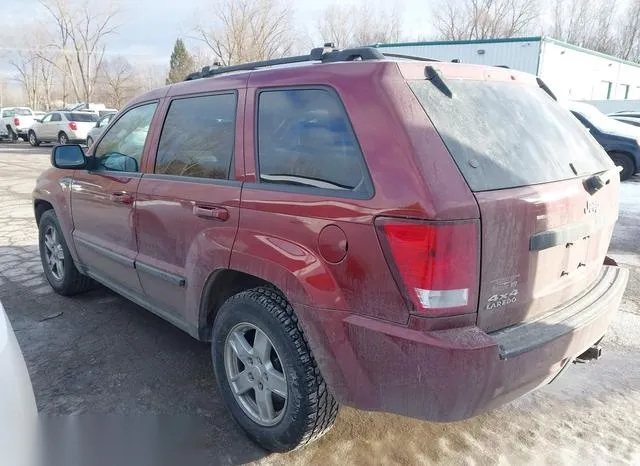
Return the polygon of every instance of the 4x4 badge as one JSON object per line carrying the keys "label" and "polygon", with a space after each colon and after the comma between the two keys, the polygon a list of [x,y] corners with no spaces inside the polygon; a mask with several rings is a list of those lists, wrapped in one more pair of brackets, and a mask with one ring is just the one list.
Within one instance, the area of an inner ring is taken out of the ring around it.
{"label": "4x4 badge", "polygon": [[584,210],[585,214],[595,214],[597,213],[599,208],[599,204],[597,201],[593,200],[588,200],[586,206]]}

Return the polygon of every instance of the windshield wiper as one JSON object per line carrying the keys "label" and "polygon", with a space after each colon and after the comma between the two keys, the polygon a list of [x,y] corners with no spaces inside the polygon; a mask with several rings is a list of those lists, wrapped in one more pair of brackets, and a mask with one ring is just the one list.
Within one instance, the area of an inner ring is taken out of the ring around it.
{"label": "windshield wiper", "polygon": [[446,96],[453,99],[453,93],[446,83],[443,77],[441,72],[432,66],[425,66],[425,77],[439,90]]}

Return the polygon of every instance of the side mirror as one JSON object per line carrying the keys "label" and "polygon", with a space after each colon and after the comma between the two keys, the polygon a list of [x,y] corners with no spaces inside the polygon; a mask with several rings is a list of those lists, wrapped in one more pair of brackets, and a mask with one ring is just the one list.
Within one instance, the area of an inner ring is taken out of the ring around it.
{"label": "side mirror", "polygon": [[54,167],[64,169],[81,169],[87,167],[87,158],[81,146],[74,144],[72,145],[63,145],[55,146],[52,150],[51,163]]}

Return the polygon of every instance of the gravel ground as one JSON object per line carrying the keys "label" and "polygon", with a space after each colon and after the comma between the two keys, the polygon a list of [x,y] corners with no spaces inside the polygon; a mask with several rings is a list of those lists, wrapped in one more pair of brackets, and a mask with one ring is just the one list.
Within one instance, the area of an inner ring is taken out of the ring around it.
{"label": "gravel ground", "polygon": [[631,271],[631,279],[621,308],[605,340],[603,359],[587,364],[574,365],[556,382],[504,407],[471,420],[448,424],[429,423],[392,415],[342,409],[334,429],[319,442],[286,455],[269,455],[252,445],[232,423],[217,392],[210,369],[208,345],[197,342],[150,313],[103,288],[71,300],[53,294],[43,278],[37,253],[35,224],[31,208],[31,191],[38,173],[48,166],[48,148],[33,149],[23,144],[0,144],[0,295],[27,360],[40,412],[44,415],[90,414],[166,415],[173,419],[182,418],[195,419],[201,428],[196,447],[199,457],[211,464],[235,464],[255,461],[262,464],[435,464],[640,464],[640,339],[640,250],[637,237],[640,226],[640,177],[622,184],[621,216],[611,246],[611,255]]}

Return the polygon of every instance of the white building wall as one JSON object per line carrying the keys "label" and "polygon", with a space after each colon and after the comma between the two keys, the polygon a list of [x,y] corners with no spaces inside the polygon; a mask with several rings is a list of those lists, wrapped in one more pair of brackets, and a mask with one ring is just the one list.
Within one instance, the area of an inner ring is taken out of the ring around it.
{"label": "white building wall", "polygon": [[618,61],[603,55],[591,53],[545,39],[542,44],[542,50],[538,74],[549,86],[560,99],[577,100],[636,99],[640,99],[640,67]]}
{"label": "white building wall", "polygon": [[437,42],[426,45],[413,44],[381,45],[379,47],[382,53],[393,53],[423,57],[446,61],[457,59],[464,63],[478,64],[495,66],[504,65],[533,74],[537,73],[541,41],[538,38],[526,41],[500,41],[496,42],[488,41],[484,43],[472,41],[455,43]]}

